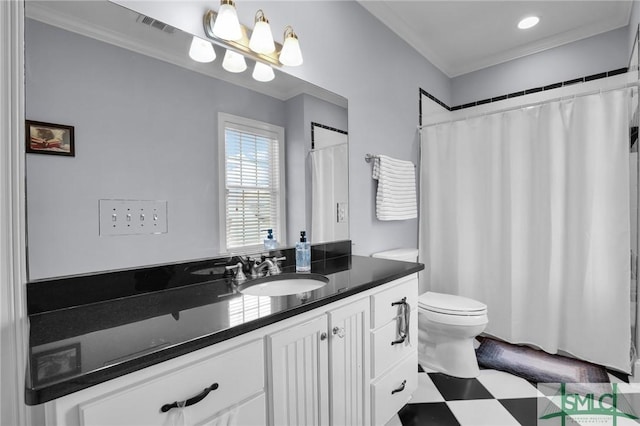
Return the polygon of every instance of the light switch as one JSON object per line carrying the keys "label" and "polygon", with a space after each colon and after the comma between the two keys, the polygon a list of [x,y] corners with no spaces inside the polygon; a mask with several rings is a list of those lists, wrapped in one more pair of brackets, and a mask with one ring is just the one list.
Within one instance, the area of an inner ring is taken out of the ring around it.
{"label": "light switch", "polygon": [[[99,233],[104,236],[123,235],[152,234],[162,234],[168,232],[167,209],[167,201],[155,200],[115,200],[103,199],[99,201]],[[153,221],[149,222],[146,217],[153,217]]]}

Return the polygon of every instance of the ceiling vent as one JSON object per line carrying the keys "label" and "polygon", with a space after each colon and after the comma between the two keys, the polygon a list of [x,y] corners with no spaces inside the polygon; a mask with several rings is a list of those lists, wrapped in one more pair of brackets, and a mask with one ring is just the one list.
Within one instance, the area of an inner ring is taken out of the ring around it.
{"label": "ceiling vent", "polygon": [[174,34],[175,28],[167,24],[144,15],[140,14],[137,19],[136,22],[155,28],[169,34]]}

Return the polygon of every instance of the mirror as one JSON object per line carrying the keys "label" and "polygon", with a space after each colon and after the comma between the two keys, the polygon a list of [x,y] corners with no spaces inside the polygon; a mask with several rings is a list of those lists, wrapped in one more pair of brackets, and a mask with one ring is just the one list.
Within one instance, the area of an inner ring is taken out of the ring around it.
{"label": "mirror", "polygon": [[[219,111],[281,126],[285,131],[287,237],[280,245],[288,248],[295,243],[299,230],[306,229],[314,242],[311,227],[311,122],[342,132],[347,130],[347,100],[275,69],[276,79],[265,84],[251,79],[252,60],[247,60],[250,69],[241,74],[228,73],[220,68],[224,51],[216,45],[217,60],[207,64],[194,62],[187,56],[192,36],[107,1],[65,2],[26,2],[26,119],[74,128],[74,155],[53,155],[49,152],[28,153],[26,157],[27,181],[27,232],[29,280],[33,280],[216,257],[219,253],[219,209],[217,119]],[[108,236],[100,234],[100,200],[166,201],[166,232]],[[338,235],[335,239],[348,239],[347,216]],[[342,161],[341,180],[347,176],[347,161]]]}

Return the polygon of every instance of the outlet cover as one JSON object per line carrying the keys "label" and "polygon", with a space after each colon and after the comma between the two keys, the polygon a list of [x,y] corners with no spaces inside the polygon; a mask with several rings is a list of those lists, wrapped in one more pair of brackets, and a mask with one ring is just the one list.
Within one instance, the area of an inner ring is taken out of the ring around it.
{"label": "outlet cover", "polygon": [[167,201],[157,200],[117,200],[101,199],[99,202],[99,235],[104,236],[127,235],[154,234],[168,233]]}

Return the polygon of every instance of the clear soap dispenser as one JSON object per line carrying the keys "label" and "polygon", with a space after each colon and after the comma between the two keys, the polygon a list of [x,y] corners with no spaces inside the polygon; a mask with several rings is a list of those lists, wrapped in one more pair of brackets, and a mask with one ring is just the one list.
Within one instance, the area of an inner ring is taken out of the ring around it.
{"label": "clear soap dispenser", "polygon": [[300,231],[300,241],[296,243],[296,272],[311,272],[311,257],[310,244],[307,240],[305,231]]}
{"label": "clear soap dispenser", "polygon": [[264,248],[267,250],[275,250],[277,247],[277,242],[273,235],[273,229],[269,229],[267,230],[268,234],[266,239],[264,239]]}

